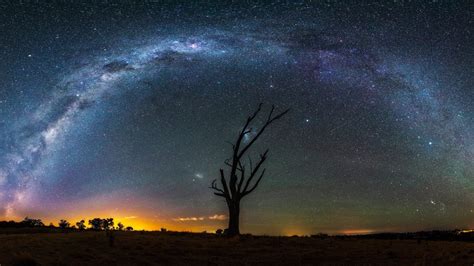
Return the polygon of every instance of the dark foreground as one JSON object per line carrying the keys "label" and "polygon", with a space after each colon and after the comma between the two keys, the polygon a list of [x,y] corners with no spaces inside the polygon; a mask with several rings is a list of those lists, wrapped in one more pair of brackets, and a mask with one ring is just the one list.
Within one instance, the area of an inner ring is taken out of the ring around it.
{"label": "dark foreground", "polygon": [[155,232],[116,232],[112,248],[104,232],[85,231],[83,232],[0,234],[0,265],[72,265],[321,265],[466,265],[474,265],[474,243],[469,242],[451,241],[360,239],[352,239],[284,237],[265,237],[245,236],[229,239],[208,234],[163,233]]}

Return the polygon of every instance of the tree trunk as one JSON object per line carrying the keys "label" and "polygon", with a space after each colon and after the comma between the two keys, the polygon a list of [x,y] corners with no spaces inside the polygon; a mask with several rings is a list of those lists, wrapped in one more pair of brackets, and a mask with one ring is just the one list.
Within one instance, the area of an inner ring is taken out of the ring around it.
{"label": "tree trunk", "polygon": [[240,234],[239,226],[240,206],[240,202],[232,202],[228,205],[229,209],[229,223],[227,232],[227,236],[235,236]]}

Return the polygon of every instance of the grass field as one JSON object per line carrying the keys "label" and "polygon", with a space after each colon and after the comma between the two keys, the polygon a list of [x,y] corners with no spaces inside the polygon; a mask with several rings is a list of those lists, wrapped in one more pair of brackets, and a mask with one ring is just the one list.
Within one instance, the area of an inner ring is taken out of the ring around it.
{"label": "grass field", "polygon": [[319,265],[450,265],[472,265],[474,261],[474,243],[453,241],[383,240],[341,239],[330,238],[322,239],[304,237],[267,237],[243,236],[229,239],[209,234],[144,232],[116,232],[113,247],[109,243],[110,239],[102,232],[87,231],[81,232],[46,233],[20,233],[0,234],[0,265],[73,265]]}

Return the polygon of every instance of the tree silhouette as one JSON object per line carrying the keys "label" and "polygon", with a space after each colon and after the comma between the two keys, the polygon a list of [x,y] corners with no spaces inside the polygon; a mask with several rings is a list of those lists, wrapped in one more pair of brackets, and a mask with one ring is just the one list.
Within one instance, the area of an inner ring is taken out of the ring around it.
{"label": "tree silhouette", "polygon": [[24,226],[31,227],[43,227],[44,225],[44,224],[41,219],[33,219],[28,217],[24,217],[26,218],[21,222]]}
{"label": "tree silhouette", "polygon": [[103,219],[99,218],[95,218],[93,219],[88,221],[88,223],[91,227],[91,229],[96,230],[105,230],[107,231],[114,230],[114,223],[113,218],[107,218]]}
{"label": "tree silhouette", "polygon": [[70,224],[67,220],[61,219],[58,224],[60,228],[65,229],[71,226],[70,225]]}
{"label": "tree silhouette", "polygon": [[124,229],[127,231],[133,231],[134,230],[133,227],[129,226]]}
{"label": "tree silhouette", "polygon": [[78,222],[76,222],[76,227],[80,230],[84,230],[86,227],[85,222],[86,221],[82,220]]}
{"label": "tree silhouette", "polygon": [[114,223],[113,218],[104,218],[106,219],[102,219],[102,226],[103,230],[110,231],[108,230],[113,230],[114,228]]}
{"label": "tree silhouette", "polygon": [[96,230],[101,230],[102,228],[102,219],[98,218],[94,218],[94,219],[88,221],[88,223],[91,227],[91,229]]}
{"label": "tree silhouette", "polygon": [[271,109],[265,121],[258,131],[254,132],[250,127],[263,108],[260,103],[257,110],[248,117],[236,140],[232,145],[233,150],[232,157],[224,162],[229,168],[227,181],[224,169],[220,168],[220,188],[217,183],[217,179],[214,179],[210,187],[214,192],[215,195],[225,198],[229,213],[229,219],[228,228],[226,231],[228,236],[240,235],[239,223],[240,211],[240,203],[241,199],[251,193],[256,189],[263,177],[266,169],[261,170],[263,163],[267,160],[268,149],[260,154],[258,162],[254,164],[250,156],[248,156],[248,166],[243,157],[248,154],[249,150],[261,136],[268,127],[268,126],[288,113],[288,109],[274,116],[275,107],[272,105]]}
{"label": "tree silhouette", "polygon": [[120,231],[122,231],[124,227],[124,226],[120,221],[117,225],[117,229]]}

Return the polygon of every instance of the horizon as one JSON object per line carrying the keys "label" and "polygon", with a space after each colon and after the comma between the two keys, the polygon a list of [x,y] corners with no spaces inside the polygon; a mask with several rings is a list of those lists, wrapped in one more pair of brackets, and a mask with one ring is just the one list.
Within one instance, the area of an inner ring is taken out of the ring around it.
{"label": "horizon", "polygon": [[[459,227],[455,228],[428,228],[415,230],[403,231],[392,229],[382,229],[378,230],[368,229],[342,229],[334,231],[325,231],[303,232],[296,228],[286,230],[286,233],[280,234],[271,233],[253,234],[249,232],[242,232],[242,234],[249,234],[259,236],[287,236],[285,237],[297,236],[302,237],[320,234],[326,234],[330,236],[342,236],[347,235],[349,236],[383,234],[398,234],[422,232],[443,231],[454,231],[461,230],[459,231],[474,230],[468,227]],[[149,227],[150,228],[136,226],[144,223],[131,221],[135,218],[124,217],[120,218],[108,216],[90,216],[92,217],[77,219],[71,219],[63,218],[64,220],[69,221],[74,228],[76,222],[83,220],[86,222],[87,230],[91,228],[87,222],[95,218],[99,218],[103,219],[108,218],[113,218],[115,225],[122,223],[125,227],[129,226],[133,227],[133,231],[139,231],[158,232],[164,229],[169,232],[198,233],[204,233],[202,232],[213,234],[219,229],[223,230],[226,226],[226,219],[221,227],[202,226],[195,228],[183,226],[184,227],[169,227],[157,225]],[[28,216],[24,218],[39,219],[43,222],[45,227],[52,225],[58,228],[59,220],[55,221],[44,220],[39,217],[32,217]],[[9,222],[13,221],[17,223],[21,222],[23,219],[17,220],[0,220],[0,222]]]}
{"label": "horizon", "polygon": [[[250,194],[231,192],[239,199],[240,228],[243,233],[278,235],[307,235],[322,232],[410,232],[436,228],[474,228],[474,64],[472,6],[467,2],[436,1],[423,3],[399,2],[346,3],[342,1],[300,2],[285,1],[236,3],[232,2],[209,3],[149,2],[129,4],[83,3],[23,1],[0,6],[1,53],[0,72],[0,220],[17,220],[26,217],[44,217],[44,223],[100,217],[113,217],[138,229],[209,231],[227,228],[232,205],[222,189],[214,186],[213,180],[220,182],[220,168],[227,177],[239,170],[228,165],[239,135],[244,146],[259,138],[245,156],[245,167],[263,157],[265,171]],[[273,105],[276,113],[291,109],[260,136]],[[247,127],[246,120],[261,104],[261,113]]]}

